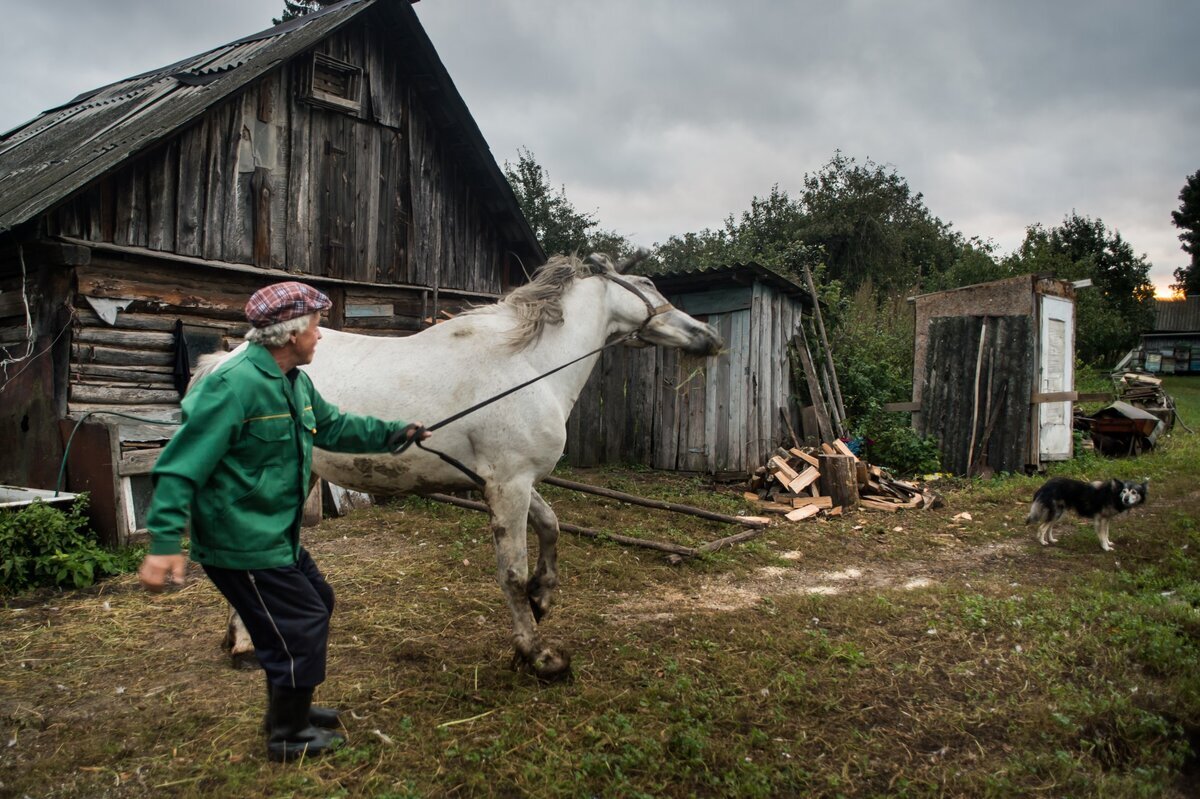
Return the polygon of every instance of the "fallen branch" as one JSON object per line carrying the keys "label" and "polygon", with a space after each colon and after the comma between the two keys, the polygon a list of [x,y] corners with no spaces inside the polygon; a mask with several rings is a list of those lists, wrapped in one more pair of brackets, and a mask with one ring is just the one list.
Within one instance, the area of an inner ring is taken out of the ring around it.
{"label": "fallen branch", "polygon": [[555,477],[545,477],[542,482],[555,486],[606,497],[637,505],[687,514],[711,520],[757,528],[766,527],[770,522],[754,517],[743,517],[731,516],[686,505],[645,498],[623,492]]}

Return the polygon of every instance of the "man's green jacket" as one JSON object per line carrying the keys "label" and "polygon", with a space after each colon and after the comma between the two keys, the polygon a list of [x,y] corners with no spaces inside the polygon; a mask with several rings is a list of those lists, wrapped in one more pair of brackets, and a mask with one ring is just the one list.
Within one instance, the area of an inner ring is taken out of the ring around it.
{"label": "man's green jacket", "polygon": [[319,396],[308,375],[297,369],[293,379],[284,375],[268,350],[257,344],[249,344],[200,381],[182,400],[183,422],[157,461],[153,471],[154,495],[146,518],[151,537],[150,554],[178,554],[181,550],[181,539],[190,524],[190,557],[203,564],[232,569],[263,569],[295,564],[298,555],[300,524],[311,472],[313,446],[332,451],[365,453],[387,451],[390,434],[403,429],[407,422],[382,420],[345,413]]}

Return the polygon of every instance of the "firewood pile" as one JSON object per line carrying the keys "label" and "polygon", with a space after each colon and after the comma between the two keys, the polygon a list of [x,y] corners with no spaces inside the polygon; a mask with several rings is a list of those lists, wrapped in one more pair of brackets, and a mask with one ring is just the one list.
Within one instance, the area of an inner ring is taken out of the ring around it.
{"label": "firewood pile", "polygon": [[[895,512],[904,509],[940,507],[941,499],[932,491],[915,483],[897,479],[880,467],[871,465],[859,459],[843,441],[836,440],[831,444],[823,443],[820,448],[777,448],[766,465],[757,468],[751,476],[744,498],[763,513],[781,514],[791,522],[818,516],[841,516],[849,503],[874,511]],[[853,469],[846,480],[830,473],[822,481],[822,467],[829,471],[835,466]],[[843,457],[821,459],[822,455]]]}
{"label": "firewood pile", "polygon": [[1145,374],[1126,372],[1116,379],[1118,396],[1119,400],[1152,413],[1163,421],[1169,431],[1173,425],[1175,420],[1175,407],[1173,398],[1163,389],[1161,379]]}

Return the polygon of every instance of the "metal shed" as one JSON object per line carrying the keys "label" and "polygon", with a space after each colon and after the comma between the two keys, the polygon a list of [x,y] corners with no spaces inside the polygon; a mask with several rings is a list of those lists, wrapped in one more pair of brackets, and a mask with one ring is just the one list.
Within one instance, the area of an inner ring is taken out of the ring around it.
{"label": "metal shed", "polygon": [[644,463],[659,469],[741,476],[761,465],[777,445],[789,438],[780,410],[785,410],[794,429],[801,429],[791,387],[788,346],[799,327],[809,296],[804,288],[785,275],[753,262],[705,270],[654,274],[655,283],[674,305],[717,328],[728,347],[717,359],[695,362],[672,350],[619,348],[608,350],[583,391],[569,421],[567,453],[571,465],[593,466],[605,463]]}
{"label": "metal shed", "polygon": [[1077,397],[1074,388],[1075,295],[1071,282],[1028,275],[913,297],[916,313],[913,402],[906,408],[913,411],[913,427],[923,435],[934,435],[940,443],[944,469],[959,475],[975,475],[1038,468],[1044,462],[1070,459],[1073,453],[1072,404]]}

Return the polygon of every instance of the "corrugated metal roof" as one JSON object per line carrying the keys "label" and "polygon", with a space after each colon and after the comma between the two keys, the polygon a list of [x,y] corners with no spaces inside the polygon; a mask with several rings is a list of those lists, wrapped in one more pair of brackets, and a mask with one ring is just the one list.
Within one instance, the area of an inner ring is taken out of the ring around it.
{"label": "corrugated metal roof", "polygon": [[379,0],[347,0],[321,11],[230,44],[217,47],[167,67],[110,84],[77,97],[68,104],[46,112],[0,139],[0,233],[26,221],[138,152],[166,137],[202,112],[292,56],[299,54]]}
{"label": "corrugated metal roof", "polygon": [[1156,300],[1156,309],[1154,332],[1200,332],[1200,295],[1194,295],[1181,300]]}
{"label": "corrugated metal roof", "polygon": [[339,3],[156,70],[121,80],[85,93],[0,136],[0,234],[28,221],[140,152],[165,139],[207,110],[280,64],[300,54],[376,4],[405,18],[414,37],[405,46],[417,51],[436,85],[439,103],[443,104],[470,149],[490,192],[495,210],[503,209],[511,220],[507,227],[514,239],[525,242],[533,253],[545,257],[506,180],[411,7],[410,0],[345,0]]}

